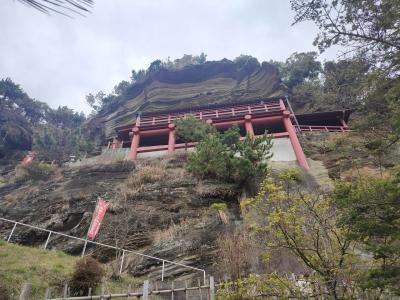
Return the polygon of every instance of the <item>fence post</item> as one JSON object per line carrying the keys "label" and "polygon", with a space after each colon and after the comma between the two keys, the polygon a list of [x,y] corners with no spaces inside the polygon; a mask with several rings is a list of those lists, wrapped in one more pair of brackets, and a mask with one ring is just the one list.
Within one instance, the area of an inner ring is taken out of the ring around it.
{"label": "fence post", "polygon": [[44,299],[45,300],[51,299],[51,292],[49,287],[47,288],[46,289]]}
{"label": "fence post", "polygon": [[171,286],[171,300],[174,300],[174,281],[172,281]]}
{"label": "fence post", "polygon": [[30,283],[24,283],[19,298],[19,300],[29,300],[30,296],[31,288],[32,288],[32,284]]}
{"label": "fence post", "polygon": [[188,290],[188,283],[186,279],[185,282],[185,299],[188,300],[189,299]]}
{"label": "fence post", "polygon": [[149,296],[148,298],[149,292],[149,281],[147,280],[145,280],[143,286],[143,300],[149,300]]}
{"label": "fence post", "polygon": [[120,267],[119,274],[123,273],[122,272],[124,260],[125,252],[125,250],[123,250],[122,255]]}
{"label": "fence post", "polygon": [[214,300],[215,298],[215,288],[214,277],[212,276],[211,275],[209,279],[210,283],[209,281],[210,285],[209,283],[210,287],[209,289],[210,293],[210,300]]}
{"label": "fence post", "polygon": [[128,295],[127,300],[130,300],[131,288],[131,284],[129,284],[128,289]]}
{"label": "fence post", "polygon": [[85,239],[85,241],[81,256],[82,257],[84,257],[87,244],[87,239]]}
{"label": "fence post", "polygon": [[68,285],[69,284],[65,283],[64,288],[63,299],[67,299],[68,293]]}
{"label": "fence post", "polygon": [[200,277],[198,280],[198,286],[200,298],[200,300],[203,300],[202,291]]}
{"label": "fence post", "polygon": [[162,264],[162,268],[161,281],[164,281],[164,274],[165,266],[165,262],[163,259]]}
{"label": "fence post", "polygon": [[7,240],[7,243],[9,243],[14,231],[16,227],[17,223],[15,223],[11,232]]}
{"label": "fence post", "polygon": [[50,231],[44,246],[44,249],[46,249],[50,239],[52,232]]}

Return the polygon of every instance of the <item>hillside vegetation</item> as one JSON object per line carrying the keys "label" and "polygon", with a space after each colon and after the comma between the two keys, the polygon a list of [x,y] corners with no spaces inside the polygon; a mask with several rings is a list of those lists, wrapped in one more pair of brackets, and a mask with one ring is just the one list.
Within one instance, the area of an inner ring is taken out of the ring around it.
{"label": "hillside vegetation", "polygon": [[[43,299],[46,288],[50,287],[53,296],[62,296],[65,283],[69,283],[79,257],[69,255],[61,251],[53,251],[7,243],[0,239],[0,286],[6,288],[10,295],[11,299],[17,299],[20,293],[22,285],[27,282],[32,283],[32,291],[31,295],[32,299]],[[133,289],[143,283],[140,279],[129,276],[123,276],[116,279],[112,279],[109,267],[103,265],[107,272],[102,284],[105,290],[116,293],[122,290],[127,290],[128,285],[131,285]],[[100,292],[100,286],[97,292]]]}

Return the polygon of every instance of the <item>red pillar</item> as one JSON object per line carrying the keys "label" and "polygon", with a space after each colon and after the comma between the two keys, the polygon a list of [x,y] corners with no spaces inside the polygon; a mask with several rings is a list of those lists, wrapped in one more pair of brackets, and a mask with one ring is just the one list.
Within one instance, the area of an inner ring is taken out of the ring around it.
{"label": "red pillar", "polygon": [[172,123],[168,125],[169,131],[168,148],[168,153],[171,153],[175,151],[175,144],[176,140],[175,131],[175,124]]}
{"label": "red pillar", "polygon": [[290,117],[290,112],[286,110],[283,113],[283,120],[284,126],[289,135],[290,140],[294,151],[298,162],[301,167],[305,169],[309,169],[309,167],[305,156],[299,141],[294,127],[291,122]]}
{"label": "red pillar", "polygon": [[137,156],[137,152],[139,147],[140,141],[140,132],[138,127],[134,127],[132,131],[133,136],[131,145],[131,149],[128,155],[128,158],[132,160],[135,160]]}
{"label": "red pillar", "polygon": [[118,148],[119,148],[119,140],[116,138],[114,138],[112,144],[111,143],[111,148],[114,150]]}
{"label": "red pillar", "polygon": [[342,127],[347,128],[348,126],[342,117],[341,119],[340,117],[340,120]]}
{"label": "red pillar", "polygon": [[254,136],[254,131],[253,126],[251,120],[251,115],[245,115],[245,129],[247,134],[251,136]]}
{"label": "red pillar", "polygon": [[280,108],[282,111],[286,110],[285,104],[284,103],[282,99],[280,99],[279,102]]}

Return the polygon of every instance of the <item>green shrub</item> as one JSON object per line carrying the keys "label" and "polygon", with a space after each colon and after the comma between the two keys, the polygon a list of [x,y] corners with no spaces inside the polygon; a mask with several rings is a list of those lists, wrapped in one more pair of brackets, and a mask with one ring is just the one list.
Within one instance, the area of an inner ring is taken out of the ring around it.
{"label": "green shrub", "polygon": [[186,148],[187,147],[187,143],[192,142],[197,142],[201,140],[206,136],[211,133],[216,132],[215,128],[211,125],[202,120],[198,119],[191,115],[187,115],[186,117],[175,120],[176,128],[176,133],[177,139],[185,143]]}
{"label": "green shrub", "polygon": [[104,269],[98,261],[91,257],[85,257],[77,261],[70,283],[71,291],[74,296],[80,296],[87,295],[90,288],[94,291],[100,283],[105,273]]}
{"label": "green shrub", "polygon": [[221,134],[216,132],[206,135],[204,139],[199,143],[192,154],[188,158],[188,171],[200,179],[211,178],[227,182],[231,182],[243,185],[255,184],[255,178],[265,176],[267,169],[267,160],[272,156],[270,152],[272,145],[271,139],[265,136],[257,138],[248,136],[242,141],[240,141],[240,134],[238,126],[234,125],[233,127]]}
{"label": "green shrub", "polygon": [[54,173],[54,169],[51,165],[34,161],[23,165],[21,165],[17,166],[16,171],[16,178],[18,181],[33,180],[46,180]]}
{"label": "green shrub", "polygon": [[288,181],[301,182],[303,179],[301,174],[298,169],[292,168],[291,168],[281,172],[279,175],[279,179],[283,180],[284,181]]}
{"label": "green shrub", "polygon": [[213,203],[210,207],[211,209],[220,210],[226,210],[227,208],[227,204],[222,202],[220,203]]}

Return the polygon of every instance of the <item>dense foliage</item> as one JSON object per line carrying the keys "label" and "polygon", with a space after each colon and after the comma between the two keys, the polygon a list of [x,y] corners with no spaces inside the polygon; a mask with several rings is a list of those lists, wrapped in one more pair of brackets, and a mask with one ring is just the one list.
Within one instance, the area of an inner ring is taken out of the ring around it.
{"label": "dense foliage", "polygon": [[49,125],[40,126],[36,129],[33,138],[33,149],[37,154],[39,159],[49,162],[53,161],[60,164],[70,160],[72,155],[76,158],[81,157],[93,150],[94,145],[82,132],[80,127],[76,128],[61,127],[47,124]]}
{"label": "dense foliage", "polygon": [[186,148],[189,142],[195,142],[199,141],[204,138],[208,134],[214,133],[216,132],[215,128],[211,125],[199,119],[198,119],[191,115],[188,115],[182,118],[175,120],[176,130],[176,136],[178,140],[184,143]]}
{"label": "dense foliage", "polygon": [[400,124],[398,116],[400,111],[400,93],[398,72],[400,68],[400,35],[398,29],[400,25],[400,1],[392,0],[379,1],[375,0],[329,1],[291,0],[292,8],[296,14],[294,24],[305,21],[310,21],[318,25],[319,31],[314,43],[323,51],[334,45],[341,45],[347,53],[335,62],[325,62],[323,69],[318,77],[314,80],[308,79],[301,84],[293,87],[292,92],[295,99],[308,98],[314,103],[313,107],[351,108],[362,114],[363,118],[358,120],[354,127],[358,129],[358,135],[365,139],[367,148],[376,156],[382,157],[389,154],[397,146],[400,139]]}
{"label": "dense foliage", "polygon": [[352,270],[352,257],[350,251],[351,244],[342,233],[349,230],[349,226],[340,226],[337,221],[337,215],[332,213],[333,209],[332,201],[328,196],[321,193],[311,193],[300,188],[301,177],[296,170],[288,170],[280,174],[279,178],[267,177],[261,185],[257,195],[242,202],[243,207],[249,206],[257,210],[261,218],[249,220],[252,229],[264,242],[269,250],[283,250],[287,249],[303,263],[305,267],[315,272],[316,278],[333,299],[344,296],[341,284],[349,280],[349,275]]}
{"label": "dense foliage", "polygon": [[[66,107],[59,107],[55,109],[50,108],[47,104],[30,98],[21,88],[10,79],[7,78],[0,80],[0,158],[13,156],[16,151],[29,150],[33,148],[38,151],[42,159],[49,160],[57,159],[60,163],[64,161],[66,156],[62,155],[63,159],[56,157],[60,154],[50,151],[65,148],[62,152],[70,154],[80,154],[70,148],[76,147],[80,148],[80,145],[76,145],[78,137],[82,135],[79,130],[86,118],[82,113],[77,113]],[[52,142],[47,145],[46,142]],[[84,151],[88,150],[86,147]]]}
{"label": "dense foliage", "polygon": [[338,182],[335,191],[335,202],[340,211],[340,223],[351,228],[346,235],[348,239],[360,243],[366,252],[373,254],[374,264],[367,269],[360,277],[360,284],[367,288],[369,287],[381,289],[388,288],[400,294],[400,191],[400,174],[398,173],[390,178],[364,178],[351,182]]}
{"label": "dense foliage", "polygon": [[[289,169],[276,177],[266,177],[255,196],[242,201],[242,208],[245,213],[248,233],[265,246],[263,257],[267,264],[276,251],[287,251],[299,260],[305,269],[306,278],[301,283],[294,281],[283,284],[285,279],[273,273],[267,275],[266,279],[256,282],[257,288],[261,290],[271,276],[282,283],[280,292],[275,296],[301,298],[326,296],[330,299],[344,299],[357,298],[368,289],[369,297],[379,299],[391,292],[399,295],[400,261],[400,203],[399,174],[384,178],[360,178],[353,181],[338,181],[333,192],[324,192],[308,188],[303,182],[304,178],[298,171]],[[247,281],[246,276],[242,275],[238,277],[230,277],[238,282],[231,282],[231,289]],[[241,291],[237,290],[236,296]]]}
{"label": "dense foliage", "polygon": [[296,12],[294,24],[305,21],[312,21],[318,26],[319,32],[314,42],[322,51],[333,45],[343,45],[349,52],[354,51],[366,55],[373,61],[382,63],[392,69],[398,69],[400,44],[400,33],[398,29],[400,25],[400,3],[396,0],[386,0],[382,1],[376,0],[337,0],[333,1],[325,0],[291,0],[292,8]]}
{"label": "dense foliage", "polygon": [[265,176],[267,169],[267,161],[272,156],[270,152],[272,145],[272,140],[266,136],[257,138],[247,135],[245,139],[240,142],[240,134],[238,126],[234,126],[223,133],[216,132],[210,133],[204,136],[196,147],[194,152],[189,155],[188,160],[188,170],[197,177],[202,179],[211,178],[229,182],[234,182],[244,186],[254,186],[256,179]]}

